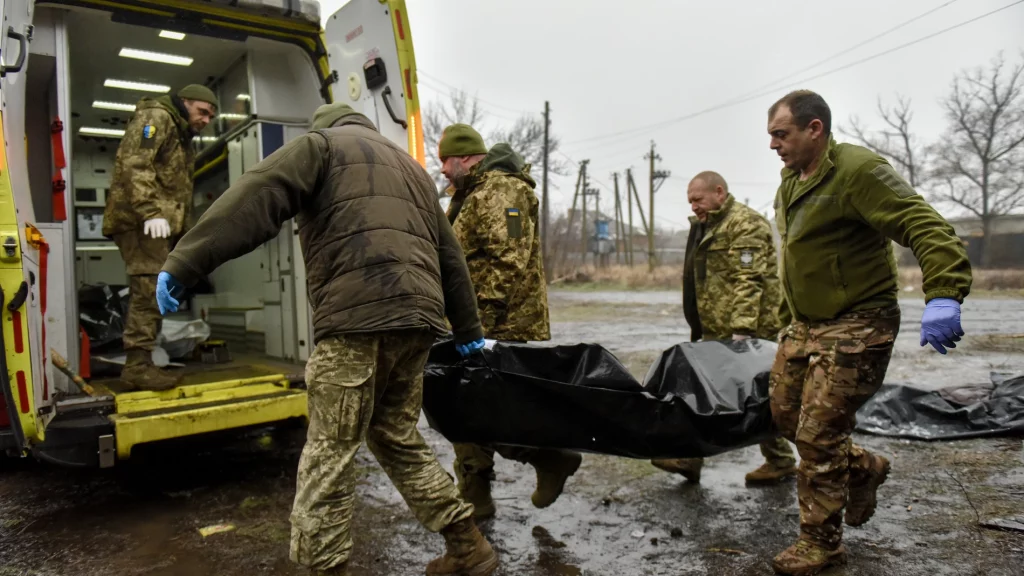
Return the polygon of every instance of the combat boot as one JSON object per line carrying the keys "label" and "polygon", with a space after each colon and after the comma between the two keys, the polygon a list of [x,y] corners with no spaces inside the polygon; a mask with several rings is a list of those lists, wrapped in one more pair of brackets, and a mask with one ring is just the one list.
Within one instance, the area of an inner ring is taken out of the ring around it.
{"label": "combat boot", "polygon": [[867,522],[874,514],[877,504],[877,490],[886,480],[891,468],[890,462],[885,458],[881,456],[872,455],[872,462],[870,467],[866,472],[859,474],[857,478],[851,477],[849,488],[849,498],[845,514],[845,522],[850,526],[859,526]]}
{"label": "combat boot", "polygon": [[828,550],[806,540],[802,539],[775,557],[773,561],[773,567],[776,573],[791,576],[812,576],[818,574],[829,567],[842,565],[847,562],[847,552],[843,544],[834,550]]}
{"label": "combat boot", "polygon": [[545,508],[553,504],[562,493],[566,482],[580,467],[582,460],[582,454],[566,451],[546,451],[531,459],[531,463],[536,471],[537,483],[536,488],[531,497],[532,502],[536,508]]}
{"label": "combat boot", "polygon": [[473,517],[477,520],[481,520],[493,517],[496,512],[495,505],[491,495],[490,477],[486,475],[469,473],[460,477],[459,490],[462,497],[474,507]]}
{"label": "combat boot", "polygon": [[786,461],[781,464],[777,462],[767,462],[745,476],[746,483],[751,484],[760,484],[760,485],[777,483],[788,477],[796,474],[797,468],[794,461]]}
{"label": "combat boot", "polygon": [[682,458],[680,459],[658,459],[650,461],[654,466],[665,471],[682,475],[688,481],[692,483],[699,483],[703,464],[703,458]]}
{"label": "combat boot", "polygon": [[429,562],[426,569],[427,576],[442,576],[446,575],[471,576],[487,576],[493,573],[498,565],[498,557],[490,544],[479,531],[471,518],[447,526],[441,532],[445,539],[446,547],[446,554]]}
{"label": "combat boot", "polygon": [[181,377],[159,368],[152,363],[151,352],[143,350],[130,350],[127,354],[126,364],[121,373],[120,380],[135,390],[160,391],[169,390],[180,385]]}

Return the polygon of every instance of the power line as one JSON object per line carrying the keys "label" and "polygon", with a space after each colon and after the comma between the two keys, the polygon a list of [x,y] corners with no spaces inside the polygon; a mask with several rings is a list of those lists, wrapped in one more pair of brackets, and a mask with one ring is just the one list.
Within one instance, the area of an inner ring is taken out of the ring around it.
{"label": "power line", "polygon": [[928,16],[960,0],[950,0],[945,3],[935,8],[929,10],[856,44],[833,54],[814,63],[783,77],[738,96],[735,98],[739,99],[773,86],[832,61],[855,50],[873,42]]}
{"label": "power line", "polygon": [[705,109],[669,120],[625,130],[566,143],[568,145],[575,143],[605,139],[631,134],[645,133],[720,110],[755,100],[773,93],[782,88],[804,84],[879,58],[933,38],[978,21],[1023,3],[1024,0],[1019,0],[981,15],[887,50],[880,52],[845,65],[834,68],[808,78],[747,97],[728,101]]}
{"label": "power line", "polygon": [[[492,115],[505,120],[514,121],[518,120],[522,116],[513,116],[507,113],[495,111],[488,106],[482,106],[483,101],[478,98],[474,97],[478,106],[487,114]],[[420,79],[419,85],[426,88],[440,96],[445,97],[449,96],[451,94],[433,85],[430,81],[424,82],[425,79]]]}
{"label": "power line", "polygon": [[[516,109],[504,106],[475,96],[476,99],[493,107],[504,110],[519,115],[527,114],[532,115],[538,115],[539,113],[535,111],[531,111],[520,109]],[[417,74],[442,85],[452,90],[461,91],[465,91],[462,89],[457,87],[429,74],[418,68],[417,70]]]}

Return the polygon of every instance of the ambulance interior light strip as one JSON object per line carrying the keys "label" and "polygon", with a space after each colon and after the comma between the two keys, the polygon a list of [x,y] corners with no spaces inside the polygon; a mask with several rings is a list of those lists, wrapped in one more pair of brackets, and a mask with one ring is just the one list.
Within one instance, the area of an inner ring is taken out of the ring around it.
{"label": "ambulance interior light strip", "polygon": [[155,52],[124,47],[120,51],[119,56],[122,57],[167,64],[182,66],[190,66],[193,62],[193,58],[189,57]]}
{"label": "ambulance interior light strip", "polygon": [[93,101],[92,107],[99,109],[112,110],[131,112],[135,111],[136,108],[135,104],[113,102],[97,101]]}
{"label": "ambulance interior light strip", "polygon": [[78,134],[90,136],[103,136],[107,137],[120,138],[124,136],[125,132],[124,130],[111,129],[92,127],[81,127]]}
{"label": "ambulance interior light strip", "polygon": [[106,79],[104,83],[104,87],[128,90],[161,93],[166,93],[170,91],[170,86],[155,84],[129,81],[112,79]]}

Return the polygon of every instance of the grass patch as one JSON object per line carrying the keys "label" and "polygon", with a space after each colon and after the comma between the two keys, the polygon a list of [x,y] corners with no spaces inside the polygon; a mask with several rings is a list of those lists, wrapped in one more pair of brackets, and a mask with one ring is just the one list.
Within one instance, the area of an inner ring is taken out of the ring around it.
{"label": "grass patch", "polygon": [[621,265],[614,265],[606,268],[598,268],[591,266],[573,269],[554,277],[551,284],[560,288],[583,291],[622,290],[681,290],[681,267],[673,266],[659,266],[652,273],[645,265],[632,267]]}
{"label": "grass patch", "polygon": [[[682,266],[658,266],[653,272],[643,265],[632,267],[621,265],[613,265],[605,268],[598,268],[591,266],[576,268],[552,275],[551,287],[563,290],[583,292],[608,291],[681,290]],[[1024,270],[996,270],[974,269],[971,295],[994,298],[1004,297],[1011,298],[1024,297]],[[922,295],[922,273],[918,267],[899,269],[899,284],[901,292],[907,295]]]}

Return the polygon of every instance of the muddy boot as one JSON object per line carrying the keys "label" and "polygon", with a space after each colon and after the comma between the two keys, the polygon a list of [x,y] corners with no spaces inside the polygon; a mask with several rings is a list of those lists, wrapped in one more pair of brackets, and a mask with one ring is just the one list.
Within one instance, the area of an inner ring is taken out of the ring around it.
{"label": "muddy boot", "polygon": [[450,525],[441,531],[446,543],[446,555],[433,560],[427,565],[426,572],[427,576],[457,575],[462,576],[487,576],[493,573],[498,565],[498,558],[490,544],[479,531],[471,518]]}
{"label": "muddy boot", "polygon": [[856,478],[851,477],[849,489],[849,498],[845,514],[845,522],[850,526],[859,526],[867,522],[874,514],[877,503],[877,490],[886,480],[891,468],[890,462],[886,458],[872,455],[873,460],[870,469]]}
{"label": "muddy boot", "polygon": [[536,508],[545,508],[553,504],[563,491],[566,482],[580,467],[582,460],[582,454],[566,451],[553,451],[544,453],[530,462],[536,470],[537,482],[536,488],[531,497],[532,502]]}
{"label": "muddy boot", "polygon": [[784,461],[780,462],[767,462],[755,470],[749,473],[745,477],[746,484],[758,485],[775,484],[790,476],[795,475],[797,471],[797,468],[794,461]]}
{"label": "muddy boot", "polygon": [[680,459],[658,459],[650,461],[654,466],[665,471],[682,475],[686,480],[692,483],[699,483],[700,479],[703,462],[703,458],[684,458]]}
{"label": "muddy boot", "polygon": [[161,391],[172,389],[179,385],[182,378],[157,367],[152,363],[150,351],[132,350],[127,353],[126,364],[121,373],[120,380],[134,390]]}
{"label": "muddy boot", "polygon": [[818,574],[829,567],[842,565],[847,562],[847,553],[845,547],[841,545],[835,550],[829,550],[818,546],[808,541],[802,539],[775,557],[773,561],[773,567],[776,573],[791,576],[812,576]]}
{"label": "muddy boot", "polygon": [[495,505],[491,495],[490,479],[489,475],[476,474],[467,474],[460,478],[459,489],[461,496],[474,507],[473,517],[477,520],[481,520],[493,517],[496,512]]}

